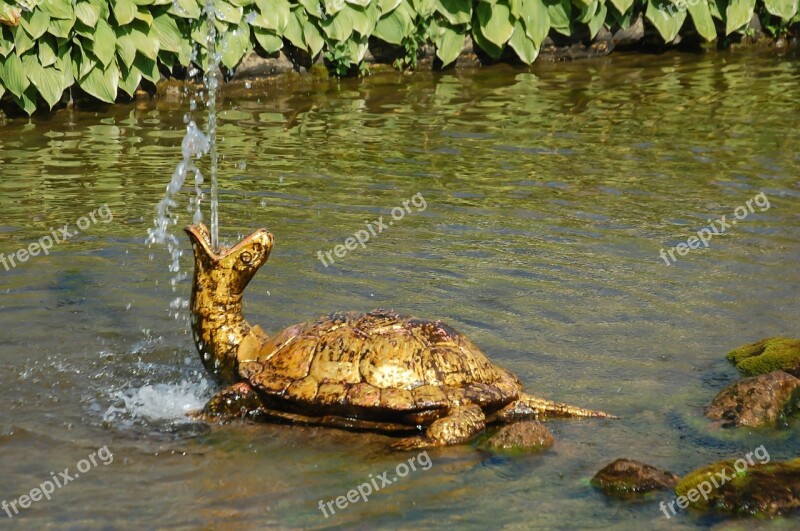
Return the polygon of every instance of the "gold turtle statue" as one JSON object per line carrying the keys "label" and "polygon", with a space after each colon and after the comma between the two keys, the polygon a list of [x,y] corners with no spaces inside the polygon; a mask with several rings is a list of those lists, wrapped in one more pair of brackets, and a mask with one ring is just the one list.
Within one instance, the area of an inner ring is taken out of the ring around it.
{"label": "gold turtle statue", "polygon": [[271,336],[244,320],[242,302],[245,288],[270,255],[274,236],[261,228],[232,247],[215,252],[211,248],[209,231],[202,223],[185,228],[192,241],[195,263],[191,304],[193,336],[205,368],[227,387],[210,399],[202,414],[212,417],[249,416],[255,418],[408,435],[394,444],[404,449],[465,443],[482,432],[487,424],[511,422],[549,416],[616,418],[608,414],[566,405],[527,395],[518,377],[494,364],[467,338],[442,322],[419,319],[380,309],[366,313],[336,313],[313,322],[295,324]]}

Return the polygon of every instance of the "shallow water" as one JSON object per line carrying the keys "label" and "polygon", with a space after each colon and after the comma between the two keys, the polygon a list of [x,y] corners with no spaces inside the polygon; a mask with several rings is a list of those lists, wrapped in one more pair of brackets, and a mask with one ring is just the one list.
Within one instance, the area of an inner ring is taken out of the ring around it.
{"label": "shallow water", "polygon": [[[709,55],[617,56],[604,60],[538,66],[531,72],[504,66],[462,73],[379,74],[365,79],[234,90],[220,102],[221,238],[228,243],[263,225],[277,237],[271,259],[249,287],[245,309],[250,321],[271,331],[333,310],[388,308],[425,317],[440,317],[472,338],[494,361],[516,372],[533,393],[622,415],[619,421],[550,421],[557,443],[551,451],[532,456],[491,455],[469,446],[428,451],[432,464],[326,519],[318,507],[415,455],[391,453],[382,436],[273,425],[210,426],[186,420],[183,412],[200,406],[216,387],[203,376],[184,315],[172,316],[170,300],[188,296],[188,282],[171,291],[165,251],[142,244],[179,154],[187,104],[164,100],[10,121],[0,129],[0,251],[8,255],[107,204],[114,219],[89,224],[84,232],[7,271],[0,264],[0,472],[0,500],[13,500],[106,445],[114,461],[94,468],[11,519],[0,511],[3,528],[343,528],[594,528],[753,527],[749,523],[683,512],[667,521],[656,503],[610,502],[587,485],[595,471],[617,457],[636,458],[681,474],[709,461],[744,455],[763,443],[773,460],[800,454],[800,421],[782,429],[718,431],[702,418],[702,406],[738,375],[723,357],[734,346],[772,335],[797,335],[800,312],[800,136],[800,63],[796,58],[735,52]],[[658,252],[676,245],[763,191],[769,201],[702,249],[692,251],[667,267]],[[316,253],[328,250],[417,194],[425,198],[426,209],[408,213],[370,241],[325,268]],[[792,528],[787,519],[757,525]]]}

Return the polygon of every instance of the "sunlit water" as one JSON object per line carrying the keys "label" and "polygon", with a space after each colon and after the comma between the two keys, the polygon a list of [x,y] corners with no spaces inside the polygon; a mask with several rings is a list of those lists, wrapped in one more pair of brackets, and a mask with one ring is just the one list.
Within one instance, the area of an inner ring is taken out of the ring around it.
{"label": "sunlit water", "polygon": [[[115,454],[112,464],[98,466],[10,520],[0,512],[1,526],[18,529],[347,527],[511,529],[585,527],[666,528],[732,524],[686,511],[667,521],[656,504],[609,501],[586,484],[595,471],[617,457],[635,458],[681,473],[719,458],[740,457],[763,443],[774,460],[800,455],[799,423],[784,429],[715,431],[702,419],[702,406],[738,375],[723,359],[727,349],[771,335],[798,335],[800,234],[799,62],[794,58],[729,54],[712,55],[616,56],[609,60],[539,66],[531,73],[504,67],[452,74],[378,75],[364,80],[243,88],[219,101],[222,242],[229,243],[263,225],[277,237],[272,257],[250,286],[245,309],[250,320],[271,331],[333,310],[383,308],[443,319],[468,335],[496,362],[514,371],[537,394],[623,415],[620,421],[551,421],[557,443],[551,451],[533,457],[492,455],[469,446],[428,451],[433,464],[326,519],[318,506],[409,459],[387,450],[385,437],[323,429],[241,424],[211,426],[186,420],[184,412],[200,407],[216,388],[203,374],[184,319],[171,316],[168,305],[173,298],[165,250],[147,248],[142,238],[180,156],[187,105],[163,101],[10,121],[0,132],[0,251],[6,256],[107,203],[114,220],[97,223],[8,271],[0,263],[0,453],[0,501],[15,499],[105,445]],[[658,255],[762,191],[771,208],[755,211],[703,250],[694,250],[668,267]],[[413,211],[326,268],[317,257],[417,195],[425,197],[425,211]],[[188,281],[183,280],[176,295],[188,297]],[[180,268],[190,269],[189,252],[184,252]],[[791,527],[794,522],[778,521],[762,526]]]}

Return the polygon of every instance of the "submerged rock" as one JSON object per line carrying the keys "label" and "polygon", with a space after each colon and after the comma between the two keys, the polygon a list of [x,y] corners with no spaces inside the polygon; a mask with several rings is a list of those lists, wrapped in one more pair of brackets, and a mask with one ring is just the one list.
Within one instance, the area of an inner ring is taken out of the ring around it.
{"label": "submerged rock", "polygon": [[706,416],[711,419],[721,421],[723,426],[751,426],[756,427],[775,423],[784,415],[790,413],[797,407],[798,389],[800,385],[800,379],[782,371],[775,371],[768,374],[750,378],[746,378],[729,386],[720,392],[706,409]]}
{"label": "submerged rock", "polygon": [[489,449],[518,450],[544,450],[550,448],[554,443],[555,439],[549,431],[542,423],[535,421],[522,421],[504,425],[493,435],[488,439],[482,443],[482,447]]}
{"label": "submerged rock", "polygon": [[[708,511],[721,511],[734,514],[764,516],[771,517],[793,513],[800,508],[800,459],[783,462],[769,463],[769,456],[762,445],[755,452],[756,458],[763,457],[760,462],[754,462],[752,453],[747,454],[746,458],[718,462],[693,471],[680,481],[675,490],[679,497],[677,501],[680,507],[692,506],[697,509]],[[763,456],[759,456],[759,450],[763,450]]]}
{"label": "submerged rock", "polygon": [[625,497],[635,494],[642,494],[656,490],[666,489],[675,487],[679,480],[678,476],[669,472],[635,460],[622,458],[616,460],[599,471],[591,480],[591,484],[608,495]]}
{"label": "submerged rock", "polygon": [[734,363],[738,369],[748,376],[754,376],[768,373],[778,370],[782,370],[794,376],[800,377],[800,339],[777,337],[764,339],[755,343],[740,347],[729,352],[726,357]]}

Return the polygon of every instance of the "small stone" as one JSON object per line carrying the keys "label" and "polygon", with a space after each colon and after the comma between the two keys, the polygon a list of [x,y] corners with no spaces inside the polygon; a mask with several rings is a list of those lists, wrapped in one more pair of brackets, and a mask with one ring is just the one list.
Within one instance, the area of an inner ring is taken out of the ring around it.
{"label": "small stone", "polygon": [[608,495],[625,497],[635,494],[642,494],[653,491],[674,488],[679,480],[678,476],[669,472],[635,460],[623,458],[614,461],[599,471],[591,480],[591,484]]}
{"label": "small stone", "polygon": [[504,425],[493,435],[482,444],[482,447],[490,449],[517,450],[542,450],[550,448],[554,443],[555,439],[549,431],[542,423],[535,421],[522,421]]}
{"label": "small stone", "polygon": [[721,421],[724,427],[737,426],[750,426],[755,427],[773,424],[785,414],[795,409],[800,385],[799,379],[783,371],[775,371],[768,374],[750,378],[746,378],[727,387],[718,394],[707,408],[705,414],[709,419]]}

